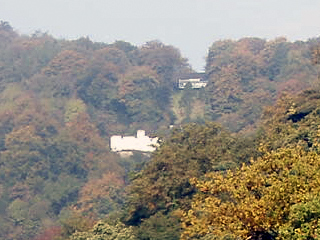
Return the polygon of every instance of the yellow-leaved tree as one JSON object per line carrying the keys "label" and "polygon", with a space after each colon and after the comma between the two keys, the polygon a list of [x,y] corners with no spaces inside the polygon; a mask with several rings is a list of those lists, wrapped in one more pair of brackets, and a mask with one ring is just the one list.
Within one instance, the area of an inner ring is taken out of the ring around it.
{"label": "yellow-leaved tree", "polygon": [[275,151],[265,153],[263,157],[259,158],[250,165],[244,165],[235,171],[219,172],[214,172],[207,175],[205,180],[192,179],[193,184],[198,188],[199,192],[195,197],[190,210],[182,213],[183,231],[180,239],[282,239],[320,239],[320,224],[319,220],[320,214],[320,200],[319,196],[320,190],[320,157],[316,151],[307,152],[299,147],[295,148],[281,148]]}

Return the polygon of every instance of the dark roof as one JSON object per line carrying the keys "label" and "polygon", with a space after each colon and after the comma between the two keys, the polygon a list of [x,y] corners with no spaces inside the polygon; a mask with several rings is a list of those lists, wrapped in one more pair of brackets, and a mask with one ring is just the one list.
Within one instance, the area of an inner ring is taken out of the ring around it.
{"label": "dark roof", "polygon": [[206,80],[207,78],[206,74],[204,73],[189,73],[187,74],[182,74],[178,76],[178,79],[184,80],[189,79],[193,79],[200,78],[202,80]]}

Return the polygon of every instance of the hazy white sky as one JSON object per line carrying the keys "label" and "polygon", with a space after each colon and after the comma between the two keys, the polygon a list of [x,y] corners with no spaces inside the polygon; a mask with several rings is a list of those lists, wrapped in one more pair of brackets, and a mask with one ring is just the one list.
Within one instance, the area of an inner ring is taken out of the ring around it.
{"label": "hazy white sky", "polygon": [[173,45],[181,50],[183,56],[188,58],[192,66],[197,70],[203,70],[206,54],[209,47],[214,41],[224,39],[238,39],[244,37],[258,37],[270,39],[280,36],[284,36],[291,40],[306,40],[320,35],[320,0],[0,0],[0,20],[8,21],[14,29],[23,34],[30,34],[38,30],[49,33],[55,37],[71,39],[87,36],[94,41],[99,41],[111,43],[116,40],[124,40],[136,45],[140,45],[148,41],[157,39],[167,44]]}

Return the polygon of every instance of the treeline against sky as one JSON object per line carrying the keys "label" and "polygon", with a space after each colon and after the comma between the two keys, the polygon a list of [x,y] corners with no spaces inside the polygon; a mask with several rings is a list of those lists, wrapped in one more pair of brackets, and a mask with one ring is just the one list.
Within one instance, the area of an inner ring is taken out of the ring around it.
{"label": "treeline against sky", "polygon": [[[288,236],[295,233],[295,220],[290,220],[299,209],[298,200],[313,209],[317,202],[315,193],[299,182],[300,187],[292,188],[285,196],[289,198],[295,194],[292,201],[285,205],[285,211],[266,212],[268,201],[280,206],[286,201],[276,187],[271,191],[266,186],[282,186],[285,177],[274,175],[274,182],[265,183],[266,179],[257,179],[259,171],[270,171],[263,163],[275,161],[276,166],[269,167],[290,176],[298,173],[288,171],[279,163],[284,157],[288,159],[288,169],[296,169],[294,154],[300,154],[305,161],[317,161],[318,137],[318,90],[297,94],[301,91],[310,87],[318,89],[318,66],[312,63],[312,51],[318,40],[291,43],[282,38],[270,41],[254,38],[247,38],[236,41],[226,40],[213,43],[209,50],[206,63],[207,87],[199,90],[188,88],[182,91],[177,89],[177,78],[193,71],[177,49],[157,41],[151,41],[139,47],[123,41],[118,41],[111,44],[91,42],[87,37],[72,41],[55,39],[50,35],[38,32],[30,36],[18,35],[7,22],[0,23],[0,239],[84,239],[96,237],[123,239],[188,239],[195,237],[212,238],[240,236],[244,239],[265,234],[272,236]],[[163,139],[161,147],[150,157],[137,152],[129,158],[121,158],[109,150],[109,137],[114,134],[133,135],[137,129],[144,129],[150,134],[156,134]],[[311,217],[302,224],[311,234],[316,234],[315,218]],[[233,214],[220,211],[218,206],[225,204],[227,210],[234,201]],[[217,186],[217,180],[229,182],[229,187]],[[252,184],[260,186],[249,188],[245,180],[252,177]],[[232,187],[233,182],[239,182],[244,191]],[[243,201],[252,202],[252,208],[240,208],[245,205]],[[262,224],[263,214],[271,215],[270,219]],[[302,165],[315,171],[318,165]],[[216,217],[224,214],[225,218],[216,222]],[[312,178],[306,173],[298,172],[306,178]],[[270,201],[270,194],[280,197]],[[231,175],[224,175],[228,169],[233,171]],[[174,130],[169,130],[168,125],[175,125]],[[242,174],[238,167],[244,164]],[[281,223],[280,218],[290,219]]]}
{"label": "treeline against sky", "polygon": [[[189,72],[190,68],[177,49],[156,41],[147,43],[139,48],[125,42],[116,42],[112,44],[94,43],[85,37],[75,41],[57,40],[46,34],[36,33],[31,36],[22,36],[16,33],[8,23],[2,22],[0,26],[0,152],[0,235],[2,239],[31,239],[43,231],[56,231],[64,221],[74,214],[90,214],[89,219],[96,219],[113,211],[124,203],[124,188],[129,178],[128,174],[137,167],[137,163],[145,161],[147,157],[137,153],[131,159],[123,160],[116,154],[109,152],[109,136],[115,134],[132,134],[138,129],[144,129],[151,133],[172,123],[174,118],[171,110],[170,100],[173,90],[175,75],[181,72]],[[66,226],[65,235],[69,232]]]}

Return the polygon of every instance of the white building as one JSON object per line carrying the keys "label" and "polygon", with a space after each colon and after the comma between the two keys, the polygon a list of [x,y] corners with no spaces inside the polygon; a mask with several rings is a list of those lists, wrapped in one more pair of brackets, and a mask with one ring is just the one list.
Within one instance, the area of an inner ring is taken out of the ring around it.
{"label": "white building", "polygon": [[111,136],[110,141],[110,145],[111,151],[115,152],[128,151],[134,151],[132,150],[147,152],[153,152],[156,148],[157,145],[158,147],[158,139],[157,137],[153,138],[151,138],[145,135],[145,131],[143,130],[138,130],[137,132],[137,136],[123,136],[117,135]]}
{"label": "white building", "polygon": [[189,82],[191,84],[191,88],[195,89],[199,89],[204,87],[208,84],[206,83],[208,82],[202,81],[199,79],[191,79],[183,80],[179,79],[179,89],[184,89]]}
{"label": "white building", "polygon": [[205,79],[205,74],[201,73],[193,73],[191,74],[187,74],[189,75],[179,77],[178,81],[178,85],[179,89],[184,89],[189,82],[191,84],[191,88],[195,89],[199,89],[205,87],[206,87],[207,83],[208,83]]}

